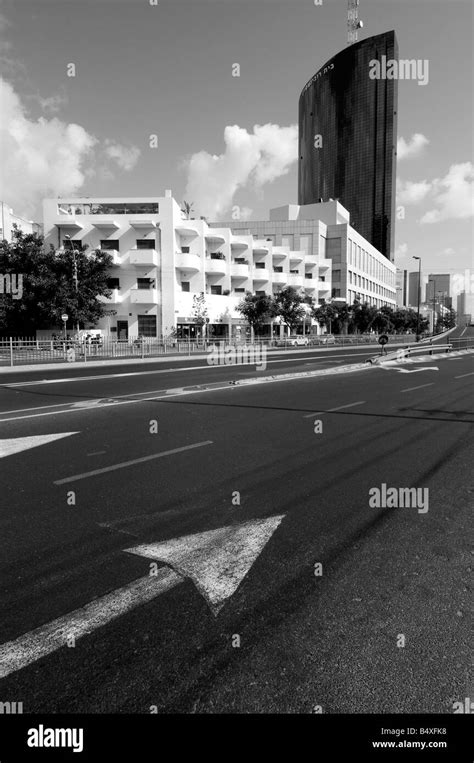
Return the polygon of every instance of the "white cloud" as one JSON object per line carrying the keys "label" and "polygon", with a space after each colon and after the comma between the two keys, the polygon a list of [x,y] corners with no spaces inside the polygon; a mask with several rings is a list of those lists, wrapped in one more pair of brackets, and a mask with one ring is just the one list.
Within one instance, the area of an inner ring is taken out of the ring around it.
{"label": "white cloud", "polygon": [[402,137],[400,137],[397,142],[397,156],[398,160],[413,158],[419,156],[422,152],[425,146],[429,144],[430,141],[422,134],[416,133],[407,141]]}
{"label": "white cloud", "polygon": [[[99,140],[80,125],[61,121],[58,117],[47,118],[43,115],[36,120],[30,117],[25,106],[11,84],[0,77],[0,102],[2,106],[2,119],[0,125],[0,160],[2,167],[0,174],[0,199],[7,201],[17,213],[30,217],[34,216],[43,197],[73,195],[83,187],[84,183],[99,174],[101,180],[111,180],[114,176],[106,163],[112,161],[125,171],[132,169],[140,153],[139,149],[132,146],[128,148],[107,138],[102,147]],[[43,107],[50,111],[58,107],[61,95],[43,99]],[[41,105],[41,96],[26,96],[25,100],[31,98]]]}
{"label": "white cloud", "polygon": [[394,255],[395,261],[396,262],[397,262],[401,259],[405,258],[408,251],[408,247],[407,243],[401,243],[396,247]]}
{"label": "white cloud", "polygon": [[[239,189],[250,187],[259,191],[263,186],[288,173],[290,167],[297,159],[298,130],[296,125],[284,127],[269,123],[261,126],[255,125],[252,133],[236,125],[226,127],[224,131],[225,150],[223,154],[213,156],[204,150],[193,154],[186,163],[188,175],[185,196],[193,201],[200,214],[216,221],[232,208],[234,196]],[[246,215],[249,208],[244,208]]]}
{"label": "white cloud", "polygon": [[417,204],[424,200],[430,192],[432,187],[429,181],[424,180],[417,182],[397,180],[397,204]]}
{"label": "white cloud", "polygon": [[444,178],[434,180],[432,184],[432,195],[434,208],[425,213],[420,220],[421,223],[433,223],[449,219],[465,219],[474,216],[474,165],[470,162],[452,165]]}
{"label": "white cloud", "polygon": [[108,139],[105,142],[105,152],[106,156],[116,162],[120,169],[127,171],[129,171],[134,168],[140,156],[141,152],[139,148],[134,146],[127,147]]}
{"label": "white cloud", "polygon": [[48,119],[41,117],[36,121],[29,119],[19,97],[10,84],[0,78],[0,101],[2,105],[3,118],[0,127],[0,150],[2,165],[0,176],[0,198],[5,199],[17,212],[31,216],[41,198],[46,195],[65,195],[75,193],[82,185],[85,178],[82,166],[97,142],[96,138],[79,125],[65,123],[56,118]]}

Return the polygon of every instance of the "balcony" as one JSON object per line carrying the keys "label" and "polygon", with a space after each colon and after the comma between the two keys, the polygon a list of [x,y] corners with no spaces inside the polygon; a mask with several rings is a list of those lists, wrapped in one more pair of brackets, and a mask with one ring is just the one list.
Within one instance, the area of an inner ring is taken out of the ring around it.
{"label": "balcony", "polygon": [[72,233],[76,233],[84,229],[84,225],[74,219],[70,219],[64,218],[55,223],[56,227],[61,229],[62,232],[67,230]]}
{"label": "balcony", "polygon": [[130,289],[130,302],[133,304],[158,304],[158,289]]}
{"label": "balcony", "polygon": [[242,251],[248,249],[248,244],[247,242],[236,240],[231,241],[230,244],[231,248],[236,251]]}
{"label": "balcony", "polygon": [[231,265],[231,276],[236,277],[249,278],[249,263],[240,263],[232,262]]}
{"label": "balcony", "polygon": [[114,266],[120,266],[121,264],[121,259],[119,251],[115,249],[102,249],[100,250],[104,252],[112,257],[112,260],[111,265]]}
{"label": "balcony", "polygon": [[268,254],[269,250],[269,246],[264,244],[263,242],[254,241],[254,244],[252,248],[255,255],[264,255]]}
{"label": "balcony", "polygon": [[205,271],[207,273],[217,275],[225,275],[227,271],[227,264],[225,259],[206,258]]}
{"label": "balcony", "polygon": [[122,297],[120,293],[120,290],[116,288],[111,290],[112,292],[109,298],[102,296],[99,297],[99,300],[106,304],[118,304],[122,302]]}
{"label": "balcony", "polygon": [[272,252],[272,256],[275,261],[280,261],[288,258],[289,252],[285,248],[281,247],[273,247]]}
{"label": "balcony", "polygon": [[304,256],[304,252],[300,251],[291,251],[290,254],[290,262],[293,263],[299,263],[303,262]]}
{"label": "balcony", "polygon": [[138,230],[147,229],[151,229],[159,227],[159,224],[155,221],[148,219],[142,219],[140,220],[134,219],[128,221],[130,226],[131,227]]}
{"label": "balcony", "polygon": [[265,282],[270,280],[270,274],[269,270],[265,269],[254,269],[253,274],[253,280],[257,282]]}
{"label": "balcony", "polygon": [[288,283],[288,273],[282,272],[273,272],[272,275],[272,279],[273,283],[280,284],[284,285]]}
{"label": "balcony", "polygon": [[316,256],[310,255],[306,255],[304,258],[305,265],[308,267],[314,267],[318,264],[318,260]]}
{"label": "balcony", "polygon": [[182,223],[174,229],[177,234],[184,238],[195,238],[200,234],[194,228],[183,223]]}
{"label": "balcony", "polygon": [[175,265],[178,269],[187,271],[192,272],[197,272],[201,270],[201,258],[196,254],[188,253],[176,252],[175,261]]}
{"label": "balcony", "polygon": [[301,274],[289,274],[288,277],[288,285],[291,286],[297,287],[301,287],[305,285],[304,282],[305,280],[303,275]]}
{"label": "balcony", "polygon": [[204,237],[207,243],[222,245],[221,244],[225,243],[225,237],[216,233],[207,233]]}
{"label": "balcony", "polygon": [[98,220],[94,220],[92,224],[94,228],[98,229],[100,231],[116,232],[121,226],[115,221],[108,219]]}
{"label": "balcony", "polygon": [[324,281],[320,279],[319,278],[316,282],[319,290],[322,291],[329,291],[331,288],[331,282],[329,281]]}
{"label": "balcony", "polygon": [[132,249],[127,252],[129,257],[131,265],[139,266],[158,267],[158,252],[154,249]]}

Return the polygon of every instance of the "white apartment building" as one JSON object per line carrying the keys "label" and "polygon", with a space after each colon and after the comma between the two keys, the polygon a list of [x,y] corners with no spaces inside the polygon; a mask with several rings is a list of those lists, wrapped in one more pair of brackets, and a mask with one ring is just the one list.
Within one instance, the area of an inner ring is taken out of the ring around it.
{"label": "white apartment building", "polygon": [[13,226],[17,225],[25,234],[38,233],[42,232],[42,227],[40,224],[17,215],[7,202],[0,201],[0,240],[5,240],[12,243]]}
{"label": "white apartment building", "polygon": [[[107,300],[107,315],[97,327],[120,338],[139,335],[154,336],[167,335],[175,328],[182,337],[196,337],[193,297],[204,292],[211,336],[232,338],[247,330],[246,322],[235,309],[247,292],[272,295],[284,286],[291,285],[316,303],[342,297],[352,301],[356,294],[377,304],[395,304],[395,267],[348,226],[348,212],[337,202],[299,207],[295,205],[272,210],[267,223],[208,223],[202,219],[186,219],[169,190],[161,198],[79,198],[47,199],[43,202],[45,245],[74,247],[75,242],[110,251],[113,258],[109,286],[114,290]],[[266,333],[283,332],[283,328],[268,324]]]}
{"label": "white apartment building", "polygon": [[[318,301],[334,299],[352,304],[355,298],[379,307],[386,305],[396,307],[396,266],[392,263],[350,226],[350,213],[337,201],[332,201],[307,205],[288,205],[270,210],[270,219],[266,221],[228,221],[224,223],[211,223],[212,227],[219,225],[229,226],[235,234],[251,234],[258,240],[265,240],[273,245],[281,245],[304,252],[303,262],[315,261],[316,269],[310,272],[305,264],[305,291]],[[307,287],[314,284],[314,290]]]}

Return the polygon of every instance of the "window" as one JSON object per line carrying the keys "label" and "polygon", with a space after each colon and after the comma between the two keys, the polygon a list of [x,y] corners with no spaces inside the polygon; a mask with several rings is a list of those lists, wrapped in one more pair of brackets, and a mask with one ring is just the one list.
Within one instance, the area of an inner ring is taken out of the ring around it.
{"label": "window", "polygon": [[290,274],[297,275],[299,275],[299,271],[296,269],[290,269]]}
{"label": "window", "polygon": [[245,292],[245,288],[241,287],[235,287],[234,289],[234,293],[243,293]]}
{"label": "window", "polygon": [[282,240],[281,238],[283,248],[284,247],[289,247],[290,250],[293,250],[294,235],[288,235],[286,236],[282,236]]}
{"label": "window", "polygon": [[154,249],[155,247],[155,240],[153,239],[137,239],[136,241],[136,245],[137,249],[141,250],[146,249]]}
{"label": "window", "polygon": [[256,290],[255,294],[257,295],[255,296],[266,296],[266,294],[265,290]]}
{"label": "window", "polygon": [[235,257],[234,262],[237,264],[248,264],[248,262],[245,258],[241,257]]}
{"label": "window", "polygon": [[274,266],[273,269],[274,272],[278,273],[282,273],[283,271],[283,267],[281,266]]}
{"label": "window", "polygon": [[119,278],[108,278],[107,281],[107,288],[110,289],[120,289],[120,282]]}
{"label": "window", "polygon": [[255,264],[255,268],[258,269],[265,269],[265,263],[263,262],[258,262],[256,263]]}
{"label": "window", "polygon": [[308,279],[312,279],[313,277],[312,273],[307,272],[306,274],[305,272],[305,278]]}
{"label": "window", "polygon": [[216,260],[224,260],[225,258],[224,254],[221,252],[211,252],[210,254],[210,258]]}
{"label": "window", "polygon": [[63,248],[70,251],[75,249],[77,251],[81,251],[81,241],[79,240],[75,240],[63,239]]}
{"label": "window", "polygon": [[325,276],[321,275],[320,274],[319,279],[320,281],[325,282]]}
{"label": "window", "polygon": [[111,250],[115,250],[119,251],[119,240],[107,239],[100,241],[100,249],[106,251]]}
{"label": "window", "polygon": [[140,289],[151,289],[155,287],[155,281],[154,279],[146,278],[137,278],[137,288]]}
{"label": "window", "polygon": [[181,288],[182,292],[190,292],[190,282],[183,282],[185,281],[181,282]]}
{"label": "window", "polygon": [[181,249],[181,253],[185,254],[190,253],[190,247],[188,246],[182,246]]}
{"label": "window", "polygon": [[217,295],[221,295],[222,293],[222,286],[220,285],[211,285],[211,294]]}
{"label": "window", "polygon": [[138,315],[138,331],[139,335],[146,337],[157,337],[156,322],[156,316],[148,315]]}

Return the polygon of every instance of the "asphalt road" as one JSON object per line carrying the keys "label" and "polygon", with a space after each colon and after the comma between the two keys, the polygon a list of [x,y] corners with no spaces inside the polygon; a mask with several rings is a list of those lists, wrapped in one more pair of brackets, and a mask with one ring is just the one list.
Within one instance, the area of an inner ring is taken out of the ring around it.
{"label": "asphalt road", "polygon": [[[5,376],[0,390],[2,441],[63,433],[64,437],[3,457],[0,578],[0,699],[24,702],[24,712],[452,712],[452,703],[474,695],[470,672],[470,610],[473,557],[468,534],[473,509],[472,424],[474,423],[472,355],[269,383],[228,385],[232,380],[324,367],[328,354],[302,353],[257,374],[254,367],[147,368],[144,374],[129,366],[70,379],[65,373],[41,383],[41,372]],[[216,530],[205,547],[211,561],[204,563],[186,540],[187,561],[178,559],[177,544],[168,545],[169,563],[157,560],[158,577],[164,577],[163,591],[151,594],[129,586],[150,576],[152,558],[130,553],[129,549]],[[429,488],[429,510],[369,506],[369,490],[382,486]],[[87,630],[72,646],[61,641],[47,652],[54,635],[46,625],[81,609]],[[212,565],[226,565],[221,583],[226,594],[217,608],[211,597],[224,595],[199,586],[204,578],[212,583]],[[109,593],[119,590],[129,592],[129,609],[117,618]],[[238,576],[247,543],[256,549],[248,569]],[[352,353],[331,354],[342,366],[365,359]],[[177,393],[179,387],[220,383],[221,387]],[[200,568],[194,579],[183,572],[187,562]],[[222,541],[239,533],[223,552]]]}

